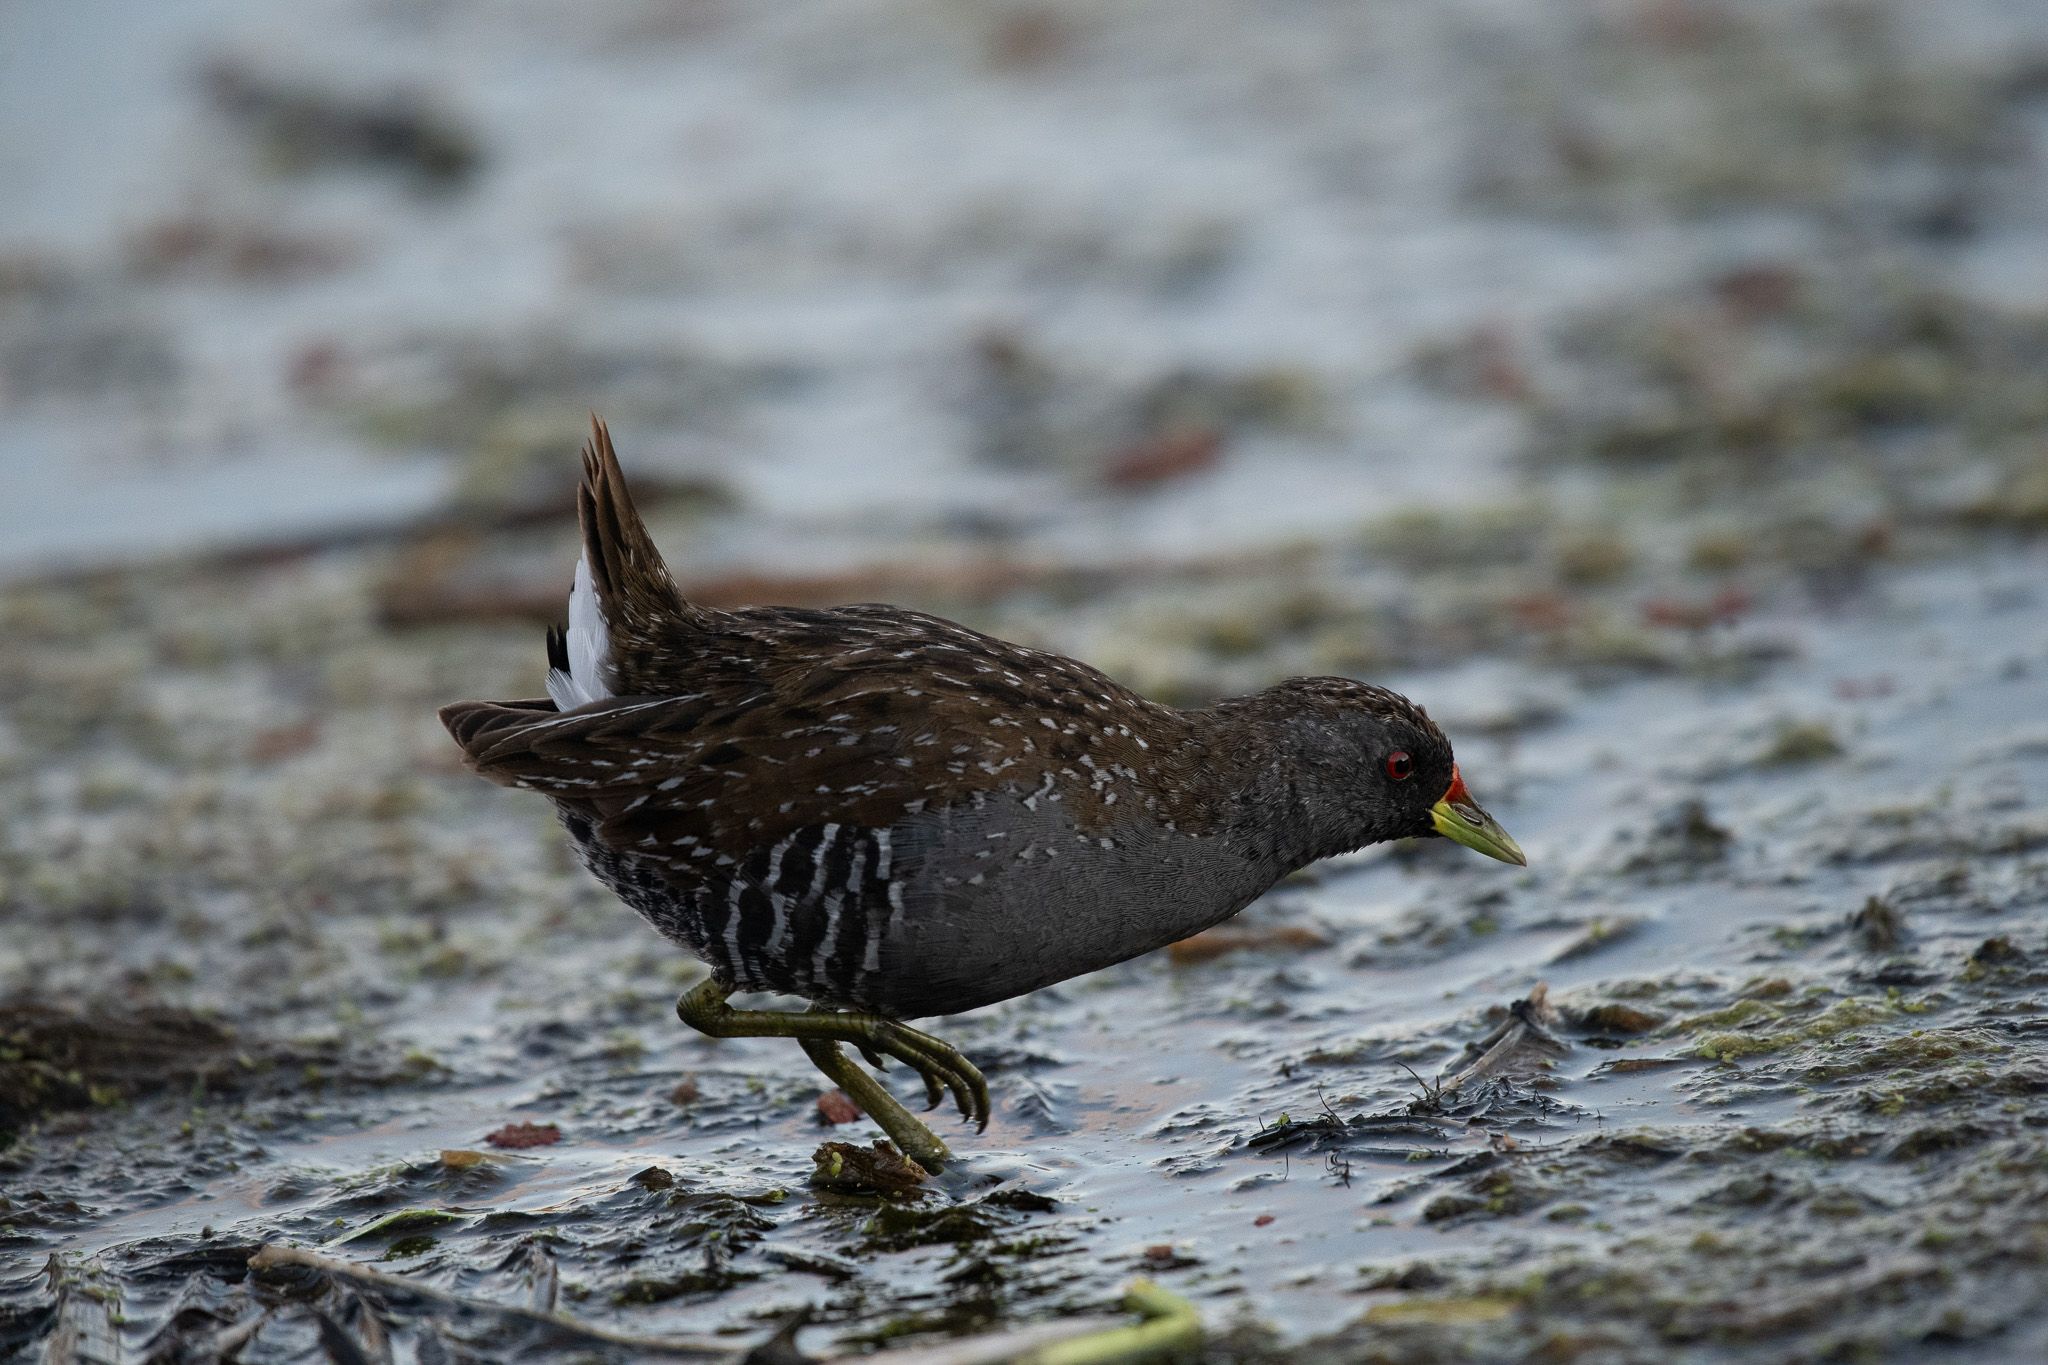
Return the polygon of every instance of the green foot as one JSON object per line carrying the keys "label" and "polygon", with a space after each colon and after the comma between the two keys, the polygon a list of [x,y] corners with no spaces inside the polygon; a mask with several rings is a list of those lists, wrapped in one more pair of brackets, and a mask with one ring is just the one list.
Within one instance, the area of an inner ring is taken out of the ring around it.
{"label": "green foot", "polygon": [[931,1171],[940,1170],[952,1154],[927,1126],[841,1052],[838,1044],[853,1044],[877,1068],[885,1065],[883,1057],[893,1057],[917,1071],[925,1083],[930,1108],[936,1106],[950,1090],[963,1116],[985,1130],[990,1113],[987,1085],[979,1070],[952,1046],[929,1034],[880,1015],[822,1010],[803,1013],[734,1010],[726,1002],[733,989],[713,976],[687,992],[678,1000],[677,1013],[684,1023],[715,1037],[788,1037],[798,1039],[815,1065],[873,1118],[904,1153]]}
{"label": "green foot", "polygon": [[841,1051],[837,1042],[802,1040],[802,1049],[824,1075],[842,1089],[869,1116],[878,1123],[900,1151],[929,1172],[939,1172],[952,1157],[948,1147],[922,1121],[908,1111],[899,1101]]}

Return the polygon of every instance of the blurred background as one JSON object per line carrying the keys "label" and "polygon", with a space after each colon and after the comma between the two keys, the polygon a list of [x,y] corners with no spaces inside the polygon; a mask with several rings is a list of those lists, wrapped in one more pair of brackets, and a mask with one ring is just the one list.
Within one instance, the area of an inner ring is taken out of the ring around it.
{"label": "blurred background", "polygon": [[[2046,18],[2032,5],[1652,3],[1426,6],[970,6],[478,5],[17,5],[6,15],[0,341],[0,571],[19,577],[151,556],[405,527],[457,511],[484,524],[549,508],[589,407],[616,423],[631,469],[719,505],[675,550],[703,572],[829,573],[873,557],[980,549],[1076,563],[1211,554],[1351,531],[1395,505],[1512,505],[1524,495],[1517,418],[1577,406],[1551,351],[1559,321],[1677,289],[1734,337],[1687,339],[1698,387],[1747,385],[1745,323],[1872,299],[1812,270],[1920,277],[2007,305],[2048,293],[2040,164]],[[1649,337],[1590,376],[1656,363]],[[1661,397],[1742,406],[1743,393]]]}
{"label": "blurred background", "polygon": [[[2015,1016],[2048,900],[2042,566],[2048,484],[2048,6],[2016,0],[1447,0],[1443,3],[873,3],[26,0],[0,8],[0,1034],[0,1236],[129,1295],[119,1331],[37,1269],[0,1282],[0,1349],[79,1322],[153,1350],[268,1312],[253,1359],[320,1358],[316,1322],[192,1248],[353,1235],[395,1210],[456,1209],[447,1230],[360,1234],[438,1285],[500,1300],[556,1262],[581,1311],[627,1331],[750,1330],[814,1299],[843,1350],[1102,1305],[1138,1269],[1249,1325],[1238,1356],[1335,1328],[1333,1285],[1415,1359],[1513,1358],[1513,1341],[1585,1337],[1632,1359],[1699,1338],[1811,1354],[2040,1341],[2039,1148],[2028,1127],[2048,1070]],[[1401,685],[1450,729],[1475,790],[1533,854],[1521,878],[1407,848],[1278,892],[1222,939],[979,1014],[954,1029],[999,1090],[988,1166],[1061,1203],[966,1206],[944,1236],[768,1198],[801,1186],[818,1139],[814,1081],[793,1050],[686,1038],[668,1003],[693,972],[576,869],[544,809],[463,775],[432,711],[449,699],[535,695],[573,565],[575,448],[598,411],[680,582],[711,605],[893,600],[1079,655],[1159,698],[1193,704],[1304,672]],[[1541,978],[1600,1045],[1648,1050],[1613,1072],[1597,1048],[1432,1136],[1274,1146],[1277,1115],[1401,1105]],[[1739,1159],[1755,1181],[1808,1179],[1728,1131],[1909,1122],[1907,1094],[1966,1108],[1985,1188],[1922,1170],[1884,1206],[1828,1191],[1712,1202],[1703,1171]],[[1845,1311],[1930,1219],[1997,1255],[1901,1287],[1884,1314]],[[1692,1185],[1577,1142],[1610,1115],[1683,1129]],[[1752,1303],[1696,1254],[1701,1226],[1796,1292],[1797,1312]],[[1417,1165],[1463,1179],[1521,1140],[1561,1153],[1537,1183],[1415,1185]],[[450,1164],[512,1118],[561,1124],[550,1153]],[[1839,1057],[1848,1020],[1950,1049]],[[1755,1071],[1730,1074],[1728,1029],[1778,1029]],[[1787,1231],[1856,1248],[1857,1266],[1807,1267]],[[1586,1280],[1624,1240],[1656,1285]],[[1904,1068],[1883,1096],[1847,1078]]]}

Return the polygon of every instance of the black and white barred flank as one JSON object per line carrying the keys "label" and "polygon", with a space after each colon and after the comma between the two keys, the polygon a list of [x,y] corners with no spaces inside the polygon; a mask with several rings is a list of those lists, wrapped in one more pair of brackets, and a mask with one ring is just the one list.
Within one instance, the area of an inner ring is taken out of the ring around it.
{"label": "black and white barred flank", "polygon": [[687,947],[738,989],[789,993],[827,1004],[860,1004],[881,965],[882,942],[901,924],[904,884],[897,876],[890,831],[838,823],[804,826],[734,862],[707,846],[689,851],[690,873],[679,877],[672,858],[654,859],[615,849],[596,836],[592,822],[565,807],[562,818],[587,867],[663,934]]}

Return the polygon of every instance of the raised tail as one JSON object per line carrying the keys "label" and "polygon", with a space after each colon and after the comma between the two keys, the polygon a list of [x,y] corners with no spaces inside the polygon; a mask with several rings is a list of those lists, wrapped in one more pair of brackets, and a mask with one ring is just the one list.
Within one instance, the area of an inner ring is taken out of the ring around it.
{"label": "raised tail", "polygon": [[637,691],[635,662],[657,660],[663,635],[679,627],[704,624],[705,612],[682,598],[633,503],[605,423],[592,413],[591,434],[582,450],[583,476],[576,501],[584,545],[571,592],[567,625],[548,634],[550,669],[546,688],[558,708],[565,711],[603,698]]}

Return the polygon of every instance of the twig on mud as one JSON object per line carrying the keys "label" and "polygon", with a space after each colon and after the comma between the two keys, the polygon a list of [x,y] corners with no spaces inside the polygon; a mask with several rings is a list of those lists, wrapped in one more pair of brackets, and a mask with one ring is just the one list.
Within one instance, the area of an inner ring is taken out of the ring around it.
{"label": "twig on mud", "polygon": [[1198,1313],[1191,1304],[1148,1280],[1131,1283],[1123,1298],[1122,1308],[1143,1318],[1142,1322],[1080,1337],[1036,1351],[1025,1358],[1031,1365],[1113,1365],[1187,1351],[1200,1343],[1204,1330]]}
{"label": "twig on mud", "polygon": [[[328,1314],[314,1308],[311,1312],[316,1324],[321,1345],[332,1365],[388,1365],[390,1358],[387,1343],[380,1332],[372,1339],[360,1340]],[[361,1319],[366,1325],[374,1321],[374,1315],[365,1314]]]}
{"label": "twig on mud", "polygon": [[931,1345],[905,1347],[874,1354],[835,1356],[817,1365],[875,1365],[876,1361],[894,1365],[1038,1365],[1040,1352],[1081,1337],[1121,1330],[1128,1324],[1121,1318],[1106,1315],[1090,1315],[1032,1324],[1007,1331]]}
{"label": "twig on mud", "polygon": [[1324,1116],[1333,1123],[1341,1124],[1343,1120],[1339,1117],[1329,1103],[1324,1085],[1319,1081],[1316,1088],[1316,1095]]}
{"label": "twig on mud", "polygon": [[811,1305],[805,1304],[786,1315],[768,1339],[751,1349],[744,1358],[742,1365],[813,1365],[814,1358],[803,1354],[797,1343],[798,1333],[810,1322],[814,1311]]}
{"label": "twig on mud", "polygon": [[[1011,1362],[1015,1365],[1128,1365],[1162,1356],[1184,1354],[1200,1343],[1204,1332],[1200,1316],[1191,1303],[1149,1281],[1139,1280],[1128,1286],[1120,1306],[1143,1319],[1134,1325],[1113,1319],[1096,1320],[1084,1332],[1050,1331],[1080,1326],[1076,1319],[946,1345],[927,1351],[889,1352],[880,1357],[846,1357],[829,1365],[851,1365],[857,1361],[888,1360],[893,1365],[993,1365],[997,1362]],[[1026,1345],[1034,1337],[1042,1344]]]}
{"label": "twig on mud", "polygon": [[259,1271],[287,1266],[303,1267],[372,1290],[409,1295],[461,1311],[521,1320],[546,1331],[582,1341],[630,1348],[645,1354],[698,1359],[735,1359],[742,1353],[729,1344],[699,1340],[650,1338],[619,1333],[532,1309],[461,1297],[412,1279],[281,1244],[266,1243],[249,1259],[250,1270]]}
{"label": "twig on mud", "polygon": [[253,1339],[259,1330],[271,1320],[271,1312],[261,1311],[219,1332],[203,1343],[192,1357],[198,1359],[231,1360],[237,1352]]}
{"label": "twig on mud", "polygon": [[555,1311],[559,1286],[559,1271],[557,1263],[551,1254],[537,1243],[529,1243],[527,1250],[528,1269],[531,1277],[531,1307],[535,1312],[552,1315]]}
{"label": "twig on mud", "polygon": [[1121,1307],[1142,1320],[1135,1324],[1110,1315],[1069,1317],[982,1336],[921,1347],[900,1348],[876,1354],[833,1357],[820,1365],[996,1365],[1131,1365],[1160,1356],[1183,1355],[1200,1342],[1203,1332],[1200,1316],[1190,1303],[1149,1281],[1134,1281],[1125,1291]]}
{"label": "twig on mud", "polygon": [[1433,1108],[1440,1102],[1443,1086],[1440,1081],[1433,1082],[1422,1077],[1410,1066],[1402,1062],[1396,1062],[1416,1082],[1421,1092],[1415,1103]]}
{"label": "twig on mud", "polygon": [[[891,1365],[1101,1365],[1128,1365],[1157,1356],[1182,1352],[1200,1341],[1203,1330],[1198,1312],[1184,1300],[1147,1281],[1137,1281],[1127,1289],[1122,1306],[1142,1320],[1135,1324],[1110,1316],[1070,1318],[927,1348],[912,1348],[863,1356],[837,1357],[825,1365],[886,1361]],[[247,1263],[253,1272],[289,1266],[312,1270],[367,1291],[407,1295],[457,1311],[515,1319],[580,1342],[628,1348],[642,1355],[737,1362],[752,1355],[727,1343],[641,1337],[619,1333],[532,1309],[465,1298],[405,1277],[282,1244],[263,1244]]]}
{"label": "twig on mud", "polygon": [[1509,1018],[1473,1047],[1483,1049],[1477,1059],[1440,1084],[1431,1098],[1436,1099],[1455,1092],[1469,1083],[1498,1073],[1525,1050],[1548,1056],[1558,1056],[1569,1050],[1569,1045],[1552,1033],[1549,1026],[1556,1014],[1547,1003],[1547,983],[1538,983],[1526,999],[1515,1002],[1510,1008]]}
{"label": "twig on mud", "polygon": [[66,1260],[52,1253],[45,1265],[45,1279],[54,1297],[56,1327],[46,1342],[43,1359],[53,1365],[94,1365],[98,1362],[119,1360],[121,1353],[121,1342],[114,1315],[119,1295],[89,1281],[95,1268]]}

